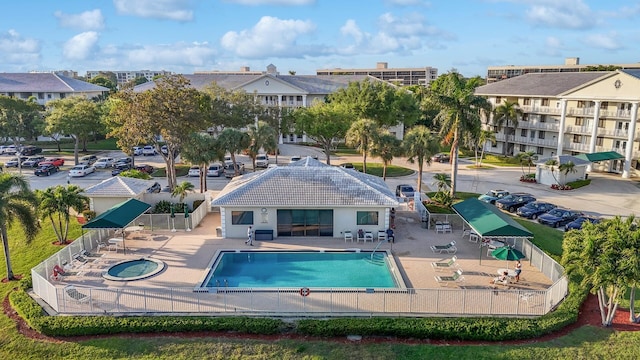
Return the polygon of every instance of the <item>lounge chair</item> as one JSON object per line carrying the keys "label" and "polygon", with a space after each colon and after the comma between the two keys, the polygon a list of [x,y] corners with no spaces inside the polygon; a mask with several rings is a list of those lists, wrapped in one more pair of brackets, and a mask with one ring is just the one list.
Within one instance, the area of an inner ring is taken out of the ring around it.
{"label": "lounge chair", "polygon": [[374,241],[374,237],[372,232],[368,231],[366,231],[364,235],[364,242],[370,241],[372,242]]}
{"label": "lounge chair", "polygon": [[461,282],[464,281],[464,277],[462,275],[462,271],[463,270],[459,269],[450,276],[436,276],[434,277],[437,282],[442,286],[448,286],[448,284]]}
{"label": "lounge chair", "polygon": [[457,260],[457,256],[454,255],[452,258],[446,261],[442,262],[432,262],[431,265],[434,270],[439,271],[445,269],[457,268],[458,267]]}
{"label": "lounge chair", "polygon": [[433,245],[430,247],[433,252],[442,254],[443,253],[455,254],[457,251],[457,249],[455,245],[456,243],[455,241],[451,241],[451,242],[445,245]]}
{"label": "lounge chair", "polygon": [[352,232],[349,230],[343,231],[344,237],[345,242],[349,241],[353,242],[354,238]]}
{"label": "lounge chair", "polygon": [[90,299],[89,295],[87,295],[78,291],[76,287],[72,285],[67,285],[69,286],[64,287],[64,289],[66,296],[78,303],[84,303],[89,301]]}

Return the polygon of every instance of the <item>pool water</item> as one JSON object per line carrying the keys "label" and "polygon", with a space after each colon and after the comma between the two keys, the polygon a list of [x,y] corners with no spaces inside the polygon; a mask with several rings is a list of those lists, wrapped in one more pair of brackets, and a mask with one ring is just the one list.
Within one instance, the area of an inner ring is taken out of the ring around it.
{"label": "pool water", "polygon": [[164,263],[158,260],[152,259],[138,259],[136,260],[126,261],[115,265],[109,268],[103,277],[110,280],[120,281],[133,280],[137,280],[149,277],[158,273],[164,269]]}
{"label": "pool water", "polygon": [[325,288],[396,288],[401,286],[390,270],[388,253],[384,252],[376,252],[372,257],[371,252],[274,252],[255,251],[251,252],[221,252],[214,262],[214,267],[204,281],[203,287],[275,288],[291,287],[298,288],[304,287]]}

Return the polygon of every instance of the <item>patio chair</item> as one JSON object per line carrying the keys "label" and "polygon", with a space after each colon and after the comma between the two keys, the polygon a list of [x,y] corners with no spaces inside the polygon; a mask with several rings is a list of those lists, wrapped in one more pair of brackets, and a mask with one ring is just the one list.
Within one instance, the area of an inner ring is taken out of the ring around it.
{"label": "patio chair", "polygon": [[366,231],[364,235],[364,242],[370,241],[372,242],[374,241],[374,237],[372,232],[368,231]]}
{"label": "patio chair", "polygon": [[64,291],[67,297],[71,298],[73,300],[78,303],[84,303],[89,301],[90,300],[90,296],[85,294],[78,291],[76,287],[72,285],[69,285],[64,287]]}
{"label": "patio chair", "polygon": [[438,271],[446,269],[457,268],[458,268],[457,260],[457,256],[454,255],[453,257],[446,261],[442,262],[432,262],[431,265],[434,270]]}
{"label": "patio chair", "polygon": [[348,240],[349,241],[353,242],[354,238],[352,232],[349,230],[347,230],[343,232],[344,236],[345,244]]}
{"label": "patio chair", "polygon": [[438,221],[437,223],[436,221],[435,227],[436,233],[443,233],[443,235],[445,231],[444,229],[444,225],[443,223]]}
{"label": "patio chair", "polygon": [[357,236],[356,240],[357,242],[361,241],[366,242],[365,238],[365,234],[363,230],[361,229],[360,228],[357,232]]}
{"label": "patio chair", "polygon": [[451,223],[445,222],[447,223],[442,223],[442,229],[443,233],[452,233],[452,228],[450,224]]}
{"label": "patio chair", "polygon": [[378,241],[386,241],[387,239],[387,232],[384,230],[379,230],[378,233]]}
{"label": "patio chair", "polygon": [[455,245],[456,243],[455,241],[451,241],[451,242],[445,245],[433,245],[430,247],[433,252],[442,254],[443,253],[455,254],[457,251],[457,249]]}
{"label": "patio chair", "polygon": [[105,242],[99,241],[101,240],[96,239],[97,248],[97,252],[100,252],[100,250],[108,247],[108,246]]}
{"label": "patio chair", "polygon": [[450,276],[434,276],[435,280],[442,286],[448,286],[449,284],[456,283],[464,281],[464,277],[462,276],[463,270],[459,269]]}

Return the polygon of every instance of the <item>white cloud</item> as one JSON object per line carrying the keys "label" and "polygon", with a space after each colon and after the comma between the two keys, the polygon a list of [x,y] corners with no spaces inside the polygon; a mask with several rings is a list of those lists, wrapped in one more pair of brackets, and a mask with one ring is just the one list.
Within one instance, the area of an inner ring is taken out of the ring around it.
{"label": "white cloud", "polygon": [[98,33],[93,31],[89,31],[77,35],[70,39],[64,44],[63,49],[63,54],[65,58],[72,60],[83,60],[89,58],[91,54],[97,50]]}
{"label": "white cloud", "polygon": [[60,11],[56,11],[54,15],[58,20],[60,26],[66,28],[72,28],[82,30],[99,30],[104,28],[104,18],[99,8],[94,10],[88,11],[78,14],[65,14]]}
{"label": "white cloud", "polygon": [[590,35],[586,37],[584,43],[585,45],[603,49],[608,50],[619,50],[624,47],[616,41],[617,34],[616,33],[606,34],[596,34]]}
{"label": "white cloud", "polygon": [[41,46],[39,41],[35,39],[22,37],[17,31],[11,29],[4,33],[0,33],[0,62],[15,64],[21,64],[30,63],[36,61],[40,58],[40,54]]}
{"label": "white cloud", "polygon": [[154,64],[162,64],[162,68],[173,66],[202,66],[213,63],[212,59],[216,52],[207,42],[199,43],[195,42],[191,43],[183,42],[178,43],[158,45],[147,45],[142,47],[131,49],[127,49],[123,55],[126,59],[125,61],[134,66],[142,67],[155,66]]}
{"label": "white cloud", "polygon": [[534,24],[558,28],[577,29],[582,29],[591,28],[597,24],[599,18],[583,0],[506,0],[509,2],[531,5],[526,12],[527,19]]}
{"label": "white cloud", "polygon": [[189,21],[193,19],[193,10],[190,9],[191,5],[191,0],[113,0],[115,7],[119,14],[131,15],[146,18],[150,18],[167,19],[179,21]]}
{"label": "white cloud", "polygon": [[386,3],[391,6],[431,6],[431,3],[427,1],[421,0],[385,0],[385,4]]}
{"label": "white cloud", "polygon": [[255,6],[262,5],[284,5],[288,6],[309,5],[316,4],[316,0],[226,0],[226,2],[238,4],[243,5],[251,5]]}
{"label": "white cloud", "polygon": [[353,37],[354,41],[355,39],[356,44],[360,44],[363,40],[364,36],[363,32],[361,30],[353,19],[349,19],[340,29],[340,31],[344,36],[348,36]]}
{"label": "white cloud", "polygon": [[312,22],[299,20],[284,20],[268,16],[261,18],[257,24],[252,28],[238,32],[234,31],[227,32],[221,39],[221,45],[226,49],[235,53],[236,55],[248,58],[255,58],[275,56],[298,57],[304,55],[310,55],[310,52],[318,52],[322,49],[315,47],[305,46],[297,43],[300,36],[312,33],[317,28]]}

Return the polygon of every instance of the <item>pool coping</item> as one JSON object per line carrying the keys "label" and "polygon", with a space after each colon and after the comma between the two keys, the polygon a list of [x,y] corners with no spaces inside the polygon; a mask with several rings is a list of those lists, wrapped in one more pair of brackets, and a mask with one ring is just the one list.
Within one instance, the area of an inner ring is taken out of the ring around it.
{"label": "pool coping", "polygon": [[212,293],[225,292],[268,292],[293,290],[298,291],[298,287],[261,287],[257,288],[235,287],[226,287],[222,288],[205,286],[213,274],[213,270],[217,265],[221,259],[223,253],[267,253],[265,252],[297,253],[373,253],[377,252],[386,254],[387,265],[389,272],[397,287],[389,288],[353,287],[338,287],[334,288],[324,287],[313,287],[313,291],[352,292],[356,291],[369,292],[377,290],[400,291],[407,291],[406,282],[402,272],[390,250],[371,250],[355,248],[343,249],[345,250],[325,249],[312,250],[308,249],[290,250],[275,250],[271,249],[267,250],[249,249],[221,249],[217,250],[205,269],[203,275],[197,283],[193,290],[195,292],[208,292]]}
{"label": "pool coping", "polygon": [[[148,257],[144,257],[144,258],[125,260],[112,265],[108,269],[104,270],[102,276],[105,280],[118,281],[120,282],[125,281],[132,281],[145,279],[156,275],[161,272],[165,269],[167,265],[164,261]],[[112,276],[107,272],[114,267],[126,263],[138,261],[142,260],[150,261],[157,264],[158,266],[157,268],[149,273],[140,276],[124,278]]]}

